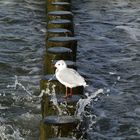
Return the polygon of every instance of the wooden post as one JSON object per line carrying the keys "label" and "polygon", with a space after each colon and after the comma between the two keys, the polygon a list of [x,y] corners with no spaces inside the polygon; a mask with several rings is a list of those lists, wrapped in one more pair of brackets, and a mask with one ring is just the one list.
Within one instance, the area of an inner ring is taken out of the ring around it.
{"label": "wooden post", "polygon": [[68,11],[50,11],[52,12],[48,12],[47,15],[47,21],[59,19],[64,19],[73,21],[73,16],[72,12]]}
{"label": "wooden post", "polygon": [[71,9],[71,4],[67,2],[51,2],[53,3],[48,3],[47,7],[46,10],[47,8],[47,13],[53,11],[70,11]]}
{"label": "wooden post", "polygon": [[77,39],[74,35],[73,16],[72,12],[71,11],[71,0],[46,0],[47,22],[46,44],[44,56],[44,75],[40,81],[40,85],[41,93],[43,93],[42,102],[41,100],[42,114],[42,120],[40,126],[40,140],[73,140],[73,137],[78,138],[79,133],[77,129],[77,126],[80,121],[78,120],[80,119],[75,116],[76,106],[77,103],[80,98],[84,98],[82,94],[83,92],[83,87],[77,87],[72,89],[73,91],[73,95],[72,97],[64,98],[65,92],[65,86],[58,82],[55,76],[54,75],[55,71],[54,67],[53,67],[56,62],[57,61],[62,59],[65,60],[69,68],[70,67],[76,69],[76,65],[75,64],[76,60],[77,44]]}
{"label": "wooden post", "polygon": [[57,19],[49,21],[48,20],[47,29],[57,28],[61,28],[70,30],[74,36],[73,22],[71,20],[63,19],[58,19],[56,20]]}

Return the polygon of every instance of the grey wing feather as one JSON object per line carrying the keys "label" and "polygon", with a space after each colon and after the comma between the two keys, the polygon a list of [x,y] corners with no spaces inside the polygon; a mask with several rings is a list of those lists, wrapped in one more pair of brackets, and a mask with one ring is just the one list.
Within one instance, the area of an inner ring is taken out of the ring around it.
{"label": "grey wing feather", "polygon": [[59,73],[59,75],[63,81],[64,81],[70,84],[77,84],[75,85],[81,84],[85,82],[84,78],[76,71],[73,69],[68,68],[63,70]]}

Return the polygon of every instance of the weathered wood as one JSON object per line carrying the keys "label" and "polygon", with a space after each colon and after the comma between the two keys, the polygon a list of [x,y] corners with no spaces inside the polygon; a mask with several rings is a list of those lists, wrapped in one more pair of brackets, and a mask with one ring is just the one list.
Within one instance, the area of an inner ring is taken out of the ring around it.
{"label": "weathered wood", "polygon": [[57,2],[66,2],[71,3],[71,0],[46,0],[47,5],[48,3]]}
{"label": "weathered wood", "polygon": [[72,12],[68,11],[50,11],[52,12],[48,12],[47,15],[47,21],[59,19],[64,19],[73,21],[73,16]]}
{"label": "weathered wood", "polygon": [[70,30],[72,32],[72,36],[74,34],[73,23],[71,20],[61,19],[59,19],[55,20],[57,19],[49,21],[48,21],[47,25],[47,29],[58,28],[62,28]]}
{"label": "weathered wood", "polygon": [[42,122],[44,123],[47,130],[49,130],[46,135],[48,139],[49,138],[53,138],[58,136],[61,137],[68,137],[73,136],[71,135],[77,131],[76,128],[77,124],[79,123],[79,119],[73,116],[47,116]]}
{"label": "weathered wood", "polygon": [[52,3],[48,3],[46,8],[47,12],[48,14],[48,12],[57,11],[70,11],[71,9],[71,4],[67,2],[50,2]]}
{"label": "weathered wood", "polygon": [[44,57],[44,74],[54,74],[56,68],[54,68],[54,64],[53,61],[60,60],[72,60],[70,61],[74,60],[74,57],[71,49],[70,48],[62,47],[51,47],[47,49]]}
{"label": "weathered wood", "polygon": [[56,61],[61,60],[61,59],[66,61],[68,67],[76,69],[75,60],[76,62],[77,42],[77,38],[74,37],[73,15],[71,11],[71,0],[46,0],[46,8],[47,14],[46,19],[47,25],[46,42],[44,58],[44,75],[40,81],[40,85],[41,93],[43,93],[43,95],[41,103],[42,114],[43,120],[41,121],[40,128],[40,140],[75,140],[72,137],[77,135],[77,129],[76,129],[79,122],[79,118],[78,120],[77,117],[73,116],[75,114],[76,108],[77,103],[80,98],[84,98],[83,95],[83,87],[77,87],[72,89],[73,95],[66,98],[64,98],[66,89],[66,87],[59,82],[58,81],[54,75],[55,71],[54,65]]}
{"label": "weathered wood", "polygon": [[77,45],[77,39],[74,37],[51,37],[53,38],[48,38],[50,39],[46,40],[46,48],[59,46],[66,47],[71,49],[74,57],[74,60],[76,60]]}
{"label": "weathered wood", "polygon": [[46,40],[47,40],[52,37],[58,37],[62,36],[63,37],[72,36],[72,32],[70,30],[62,28],[50,28],[52,29],[48,29],[46,33]]}

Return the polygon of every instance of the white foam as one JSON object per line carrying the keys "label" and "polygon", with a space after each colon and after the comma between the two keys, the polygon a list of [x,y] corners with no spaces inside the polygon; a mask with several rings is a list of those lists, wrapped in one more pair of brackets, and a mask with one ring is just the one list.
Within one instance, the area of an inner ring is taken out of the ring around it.
{"label": "white foam", "polygon": [[103,89],[100,89],[90,95],[88,93],[84,94],[88,97],[84,99],[80,99],[77,104],[77,108],[78,106],[76,113],[76,114],[79,118],[84,111],[85,111],[85,107],[89,104],[90,104],[93,99],[94,98],[98,96],[98,94],[103,93]]}
{"label": "white foam", "polygon": [[115,72],[109,72],[110,75],[115,75],[117,73]]}
{"label": "white foam", "polygon": [[18,86],[22,88],[25,92],[31,96],[32,96],[32,93],[26,89],[26,88],[23,84],[18,81],[18,78],[15,74],[15,83],[12,85],[7,85],[7,88],[12,88],[16,89]]}
{"label": "white foam", "polygon": [[[14,128],[10,125],[9,125],[4,124],[0,126],[0,139],[3,140],[8,140],[12,139],[17,140],[24,140],[24,138],[22,138],[20,133],[19,129],[16,129]],[[10,131],[10,134],[8,134],[8,131]]]}

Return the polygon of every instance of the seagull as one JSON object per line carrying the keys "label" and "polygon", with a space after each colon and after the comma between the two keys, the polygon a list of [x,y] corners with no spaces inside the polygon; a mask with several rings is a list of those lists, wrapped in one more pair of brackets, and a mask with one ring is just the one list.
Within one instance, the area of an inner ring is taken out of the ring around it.
{"label": "seagull", "polygon": [[[55,65],[56,69],[55,74],[58,81],[66,87],[65,98],[66,96],[66,98],[70,96],[71,98],[72,94],[72,88],[79,86],[85,86],[83,87],[87,86],[87,85],[84,78],[75,70],[71,68],[68,68],[66,62],[64,60],[60,60],[56,62]],[[70,92],[68,95],[68,88],[70,88]]]}

